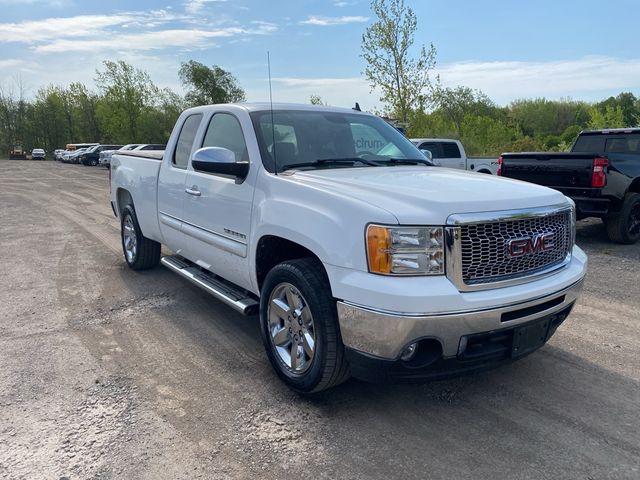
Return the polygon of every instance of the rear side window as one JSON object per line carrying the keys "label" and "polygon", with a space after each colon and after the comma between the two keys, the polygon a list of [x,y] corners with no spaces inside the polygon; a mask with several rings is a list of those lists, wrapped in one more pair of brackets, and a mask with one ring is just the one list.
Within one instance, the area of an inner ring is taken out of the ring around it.
{"label": "rear side window", "polygon": [[442,148],[442,152],[443,158],[461,158],[460,151],[458,145],[454,142],[444,142],[441,144]]}
{"label": "rear side window", "polygon": [[604,146],[605,136],[599,134],[597,135],[583,135],[579,136],[571,151],[575,152],[596,153],[604,151]]}
{"label": "rear side window", "polygon": [[212,117],[203,141],[202,147],[220,147],[225,148],[234,152],[236,161],[248,161],[248,154],[246,144],[240,123],[233,115],[226,113],[217,113]]}
{"label": "rear side window", "polygon": [[179,135],[173,157],[172,162],[176,167],[186,169],[196,134],[202,118],[202,114],[195,114],[188,117],[183,124],[182,128]]}
{"label": "rear side window", "polygon": [[610,153],[621,153],[640,154],[640,135],[626,135],[622,137],[607,138],[605,142],[605,152]]}

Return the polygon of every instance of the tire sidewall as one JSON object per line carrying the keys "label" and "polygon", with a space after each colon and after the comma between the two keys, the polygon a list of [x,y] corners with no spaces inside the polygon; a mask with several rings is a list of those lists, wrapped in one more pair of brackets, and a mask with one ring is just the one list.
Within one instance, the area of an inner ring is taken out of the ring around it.
{"label": "tire sidewall", "polygon": [[625,239],[630,243],[634,243],[640,240],[640,233],[633,235],[629,232],[629,227],[631,219],[631,213],[635,205],[640,204],[640,194],[634,193],[630,194],[623,208],[625,235]]}
{"label": "tire sidewall", "polygon": [[[331,311],[327,309],[332,302],[327,302],[327,298],[323,298],[326,293],[316,292],[302,274],[300,270],[288,262],[277,266],[272,269],[265,279],[261,293],[260,306],[260,322],[262,339],[270,361],[279,377],[288,385],[295,390],[302,393],[311,392],[321,382],[326,362],[327,342],[327,327],[325,322]],[[276,286],[284,282],[292,284],[303,296],[312,314],[316,336],[314,357],[310,368],[302,374],[295,374],[289,371],[282,363],[274,347],[269,330],[269,323],[267,313],[270,296]]]}
{"label": "tire sidewall", "polygon": [[[140,255],[141,238],[142,236],[133,207],[130,205],[126,205],[123,209],[121,217],[121,241],[123,252],[124,257],[127,264],[131,267],[135,267]],[[132,221],[136,235],[136,239],[138,247],[132,261],[130,262],[127,256],[124,241],[124,227],[125,221],[127,217],[130,217]]]}

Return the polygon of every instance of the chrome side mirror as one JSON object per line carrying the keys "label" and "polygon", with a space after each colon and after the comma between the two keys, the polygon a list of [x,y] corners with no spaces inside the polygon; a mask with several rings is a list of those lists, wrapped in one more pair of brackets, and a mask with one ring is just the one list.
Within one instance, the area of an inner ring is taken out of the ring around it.
{"label": "chrome side mirror", "polygon": [[433,157],[432,152],[428,149],[420,149],[420,150],[427,160],[432,161]]}
{"label": "chrome side mirror", "polygon": [[240,180],[244,180],[248,174],[249,168],[249,163],[244,161],[236,162],[235,153],[228,149],[220,147],[205,147],[197,150],[193,155],[191,161],[194,170],[223,175],[233,176]]}

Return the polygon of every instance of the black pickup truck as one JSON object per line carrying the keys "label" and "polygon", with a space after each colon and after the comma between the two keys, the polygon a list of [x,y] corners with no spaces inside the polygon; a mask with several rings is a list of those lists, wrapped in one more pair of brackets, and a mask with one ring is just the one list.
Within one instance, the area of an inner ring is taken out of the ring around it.
{"label": "black pickup truck", "polygon": [[585,131],[580,133],[570,152],[564,153],[504,153],[498,160],[498,175],[530,182],[554,188],[574,200],[576,204],[577,218],[600,217],[606,225],[609,238],[613,241],[629,244],[637,242],[640,238],[640,128]]}

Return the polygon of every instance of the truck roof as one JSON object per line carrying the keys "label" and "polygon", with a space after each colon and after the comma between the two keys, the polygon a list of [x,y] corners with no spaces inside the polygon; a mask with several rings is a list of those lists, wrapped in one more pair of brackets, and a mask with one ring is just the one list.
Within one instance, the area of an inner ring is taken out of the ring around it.
{"label": "truck roof", "polygon": [[628,127],[630,128],[618,128],[608,129],[586,130],[581,132],[580,135],[587,135],[608,134],[631,133],[640,133],[640,128]]}
{"label": "truck roof", "polygon": [[456,139],[442,138],[410,138],[409,140],[413,142],[421,142],[430,141],[439,142],[443,141],[452,142],[456,142],[460,141]]}
{"label": "truck roof", "polygon": [[268,102],[252,102],[250,103],[241,103],[219,104],[199,106],[188,109],[188,111],[205,111],[211,109],[218,109],[221,107],[230,107],[241,108],[250,112],[259,111],[269,111],[272,107],[274,111],[285,111],[298,110],[303,111],[305,110],[347,113],[351,113],[367,115],[371,115],[370,113],[357,111],[350,108],[307,104],[287,103],[273,103],[273,106]]}

